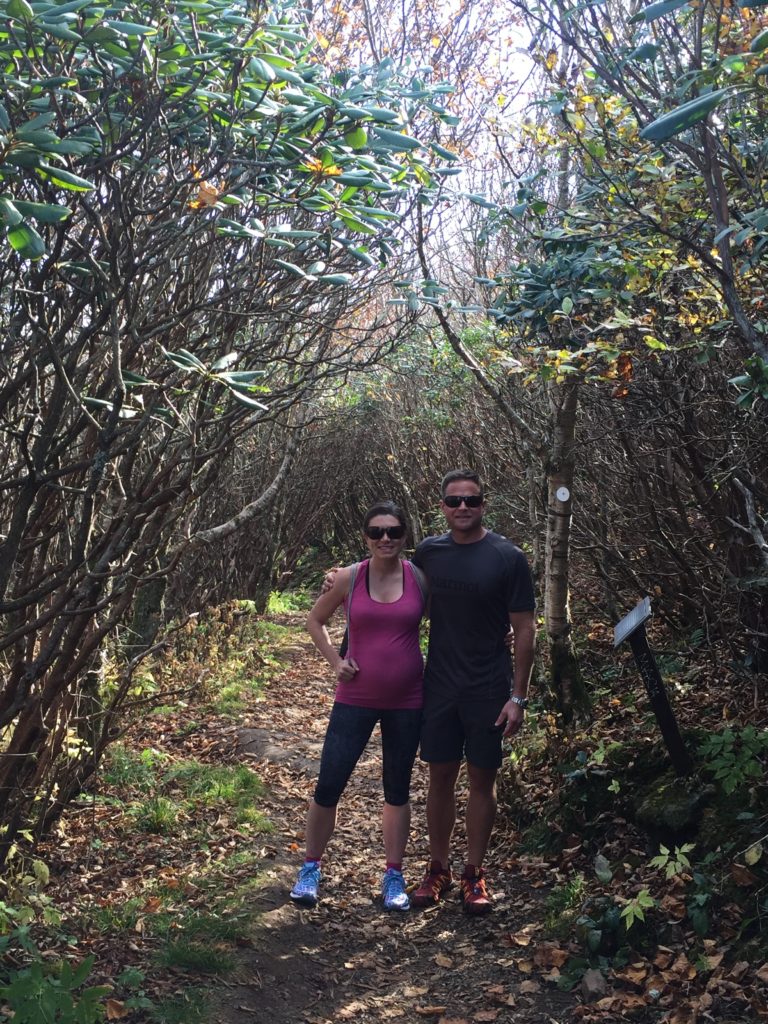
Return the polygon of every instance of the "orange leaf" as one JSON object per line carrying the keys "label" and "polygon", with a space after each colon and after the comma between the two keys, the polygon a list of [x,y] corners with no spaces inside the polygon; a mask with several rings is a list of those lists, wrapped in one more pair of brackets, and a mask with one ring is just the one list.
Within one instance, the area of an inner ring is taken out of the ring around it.
{"label": "orange leaf", "polygon": [[187,204],[192,208],[197,209],[204,207],[210,207],[215,205],[220,194],[220,190],[212,184],[206,181],[200,181],[196,197]]}
{"label": "orange leaf", "polygon": [[569,958],[569,952],[551,943],[542,943],[537,947],[534,957],[535,964],[540,967],[561,967]]}
{"label": "orange leaf", "polygon": [[620,971],[614,972],[615,977],[630,984],[641,985],[646,979],[648,971],[644,965],[628,965],[624,970]]}
{"label": "orange leaf", "polygon": [[616,363],[617,372],[621,379],[625,381],[630,381],[633,377],[633,365],[631,356],[626,353],[621,353],[618,357]]}
{"label": "orange leaf", "polygon": [[693,980],[696,976],[697,972],[695,966],[689,962],[685,954],[681,953],[677,958],[672,966],[671,970],[678,980]]}
{"label": "orange leaf", "polygon": [[107,1020],[118,1020],[124,1018],[130,1013],[129,1009],[125,1007],[124,1003],[115,999],[106,999],[105,1007],[106,1009],[106,1016]]}

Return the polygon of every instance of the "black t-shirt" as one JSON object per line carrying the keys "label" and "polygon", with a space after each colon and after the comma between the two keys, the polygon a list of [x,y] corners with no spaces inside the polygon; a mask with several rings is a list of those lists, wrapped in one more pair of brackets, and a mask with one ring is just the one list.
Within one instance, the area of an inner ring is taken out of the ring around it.
{"label": "black t-shirt", "polygon": [[413,560],[427,575],[430,588],[430,639],[424,680],[425,696],[431,694],[481,700],[509,695],[512,672],[511,660],[503,639],[509,628],[508,612],[531,611],[535,608],[534,588],[528,563],[522,551],[505,538],[488,531],[481,540],[468,544],[455,543],[450,533],[424,540],[417,548]]}

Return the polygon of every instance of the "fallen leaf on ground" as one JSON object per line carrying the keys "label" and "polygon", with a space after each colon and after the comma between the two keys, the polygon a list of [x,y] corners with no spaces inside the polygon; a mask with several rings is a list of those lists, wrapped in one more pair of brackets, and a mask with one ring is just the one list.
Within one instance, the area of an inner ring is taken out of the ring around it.
{"label": "fallen leaf on ground", "polygon": [[541,992],[541,987],[538,982],[531,980],[521,982],[519,990],[521,994],[529,994]]}
{"label": "fallen leaf on ground", "polygon": [[749,968],[749,963],[746,961],[740,961],[733,965],[727,977],[736,981],[740,980]]}
{"label": "fallen leaf on ground", "polygon": [[614,977],[630,984],[639,985],[643,983],[647,977],[648,971],[647,967],[643,965],[633,965],[628,966],[620,971],[614,971]]}
{"label": "fallen leaf on ground", "polygon": [[757,881],[756,875],[745,866],[738,863],[732,863],[730,869],[730,874],[736,884],[742,887],[748,887],[754,885]]}
{"label": "fallen leaf on ground", "polygon": [[552,943],[540,943],[534,954],[534,963],[540,967],[561,967],[568,960],[570,955],[567,951]]}
{"label": "fallen leaf on ground", "polygon": [[747,865],[752,866],[756,864],[760,859],[763,853],[762,843],[759,840],[747,849],[745,855],[745,861]]}
{"label": "fallen leaf on ground", "polygon": [[721,953],[706,955],[704,958],[710,971],[716,970],[720,965],[724,957],[724,952],[719,952]]}
{"label": "fallen leaf on ground", "polygon": [[660,902],[660,906],[669,917],[676,921],[682,920],[685,916],[687,911],[685,901],[682,897],[672,893],[669,893],[662,898]]}
{"label": "fallen leaf on ground", "polygon": [[453,962],[451,958],[443,954],[437,953],[434,958],[433,957],[434,961],[437,965],[445,968],[449,968],[453,966]]}
{"label": "fallen leaf on ground", "polygon": [[697,971],[694,965],[689,962],[685,954],[680,954],[675,961],[671,969],[672,973],[681,980],[693,980],[696,976]]}

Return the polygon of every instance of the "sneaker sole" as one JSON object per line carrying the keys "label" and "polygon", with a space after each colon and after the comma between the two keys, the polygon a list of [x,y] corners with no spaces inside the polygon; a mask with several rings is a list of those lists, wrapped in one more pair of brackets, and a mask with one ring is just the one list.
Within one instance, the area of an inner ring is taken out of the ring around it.
{"label": "sneaker sole", "polygon": [[421,908],[434,906],[438,904],[443,896],[447,894],[453,887],[454,883],[450,881],[437,897],[431,896],[419,896],[413,892],[410,897],[411,906]]}
{"label": "sneaker sole", "polygon": [[310,908],[314,908],[317,904],[318,901],[316,897],[312,897],[307,895],[295,896],[290,892],[289,897],[294,904]]}
{"label": "sneaker sole", "polygon": [[463,909],[464,909],[464,913],[470,916],[481,916],[490,913],[492,910],[492,904],[481,904],[481,905],[469,903],[465,903]]}

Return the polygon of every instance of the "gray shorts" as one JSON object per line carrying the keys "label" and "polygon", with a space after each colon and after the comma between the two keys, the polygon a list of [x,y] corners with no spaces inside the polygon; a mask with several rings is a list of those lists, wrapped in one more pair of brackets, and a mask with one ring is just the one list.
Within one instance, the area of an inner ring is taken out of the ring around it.
{"label": "gray shorts", "polygon": [[456,762],[465,759],[477,768],[498,769],[503,761],[502,744],[503,726],[497,728],[494,724],[509,696],[503,696],[490,700],[450,700],[425,694],[424,716],[422,727],[420,756],[422,760],[431,763]]}

